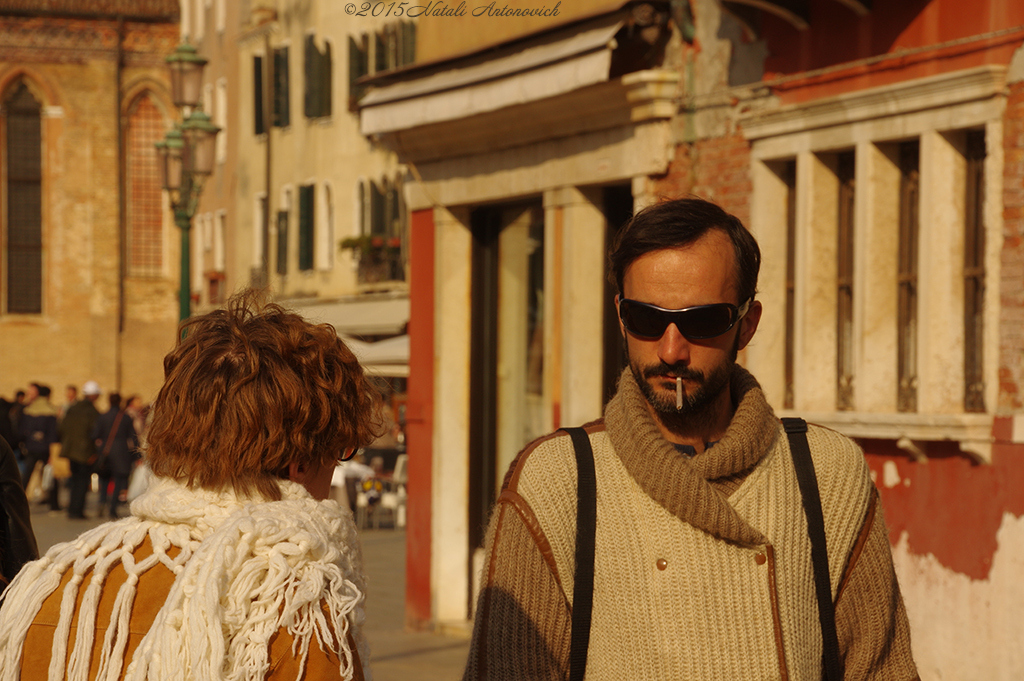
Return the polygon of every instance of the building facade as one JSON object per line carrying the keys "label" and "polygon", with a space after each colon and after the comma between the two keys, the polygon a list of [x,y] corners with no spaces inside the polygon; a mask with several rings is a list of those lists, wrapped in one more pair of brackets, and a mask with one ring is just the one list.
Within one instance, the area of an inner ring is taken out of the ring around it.
{"label": "building facade", "polygon": [[[204,194],[199,221],[215,238],[193,256],[207,275],[193,281],[205,304],[216,305],[230,292],[246,286],[268,287],[275,300],[315,320],[331,323],[373,371],[389,378],[403,394],[407,363],[407,340],[403,341],[408,314],[406,213],[400,192],[406,173],[393,152],[379,147],[359,133],[358,118],[351,105],[360,94],[359,76],[410,61],[416,33],[412,22],[383,18],[349,16],[336,2],[255,1],[243,4],[197,1],[183,15],[183,30],[196,34],[201,53],[211,60],[208,75],[215,122],[221,97],[226,104],[225,172],[209,197]],[[228,27],[219,34],[221,12]]]}
{"label": "building facade", "polygon": [[178,6],[174,0],[25,2],[5,3],[0,15],[0,231],[0,389],[5,395],[34,381],[48,384],[60,395],[65,385],[96,379],[104,389],[140,394],[150,400],[162,382],[162,357],[173,346],[177,317],[177,251],[173,228],[157,176],[155,144],[175,120],[164,58],[176,45]]}
{"label": "building facade", "polygon": [[[1024,563],[1024,494],[1020,485],[1024,436],[1020,391],[1022,334],[1021,167],[1024,9],[1005,0],[967,7],[943,0],[885,4],[829,0],[778,3],[693,1],[688,3],[560,3],[558,15],[511,18],[487,14],[420,18],[417,65],[371,79],[374,86],[360,102],[362,131],[396,151],[416,173],[405,189],[412,222],[412,296],[409,412],[410,512],[407,612],[412,623],[464,625],[472,616],[478,561],[488,511],[508,464],[522,446],[545,431],[598,418],[622,363],[621,343],[604,274],[607,239],[634,210],[666,196],[701,195],[738,216],[758,238],[764,255],[759,297],[765,308],[760,330],[740,360],[758,377],[778,415],[799,415],[845,433],[860,442],[881,492],[922,678],[1016,679],[1024,670],[1017,649],[1024,592],[1013,577]],[[446,52],[442,36],[453,30],[463,37]]]}

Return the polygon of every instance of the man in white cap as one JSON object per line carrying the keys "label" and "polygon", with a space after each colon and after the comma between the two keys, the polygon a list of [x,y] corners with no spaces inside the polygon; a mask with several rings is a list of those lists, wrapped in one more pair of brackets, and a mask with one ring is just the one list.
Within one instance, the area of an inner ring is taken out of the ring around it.
{"label": "man in white cap", "polygon": [[84,399],[74,403],[68,410],[60,424],[59,430],[62,447],[62,455],[70,460],[71,472],[68,517],[74,519],[84,519],[85,496],[88,489],[96,458],[96,448],[91,436],[92,429],[100,414],[94,405],[101,393],[99,385],[94,381],[89,380],[83,387]]}

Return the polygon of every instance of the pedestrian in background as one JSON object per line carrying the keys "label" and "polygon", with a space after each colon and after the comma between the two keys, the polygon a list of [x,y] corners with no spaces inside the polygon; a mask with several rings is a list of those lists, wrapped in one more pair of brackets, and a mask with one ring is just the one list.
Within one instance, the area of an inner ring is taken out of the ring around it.
{"label": "pedestrian in background", "polygon": [[72,519],[85,519],[85,502],[96,460],[96,447],[93,435],[94,428],[100,415],[95,404],[101,392],[98,383],[88,380],[83,387],[83,399],[74,403],[68,410],[59,427],[62,448],[61,455],[69,460],[71,471],[69,490],[68,517]]}
{"label": "pedestrian in background", "polygon": [[74,678],[179,679],[364,679],[369,659],[362,631],[365,577],[351,511],[327,499],[336,463],[380,434],[379,396],[356,359],[329,324],[314,325],[276,305],[263,305],[253,292],[229,300],[227,307],[184,322],[177,347],[164,359],[165,382],[154,403],[146,456],[155,478],[147,490],[130,504],[132,516],[91,529],[73,542],[55,545],[43,559],[26,565],[11,584],[0,607],[0,669],[6,678],[64,678],[70,668]]}
{"label": "pedestrian in background", "polygon": [[[35,468],[44,466],[49,462],[51,446],[59,441],[57,415],[57,410],[50,402],[51,389],[47,386],[36,383],[31,383],[26,403],[20,414],[19,429],[24,457],[21,468],[24,485],[28,488]],[[55,479],[46,491],[50,510],[54,512],[60,511],[59,496],[59,484]]]}
{"label": "pedestrian in background", "polygon": [[[108,397],[109,409],[97,419],[92,431],[92,437],[97,453],[97,468],[102,471],[101,480],[112,479],[114,484],[109,506],[109,518],[114,519],[119,518],[118,511],[122,493],[127,490],[129,477],[133,466],[138,457],[138,438],[131,418],[121,406],[121,397],[119,393],[111,393]],[[106,501],[107,486],[104,481],[101,485],[99,504],[101,511]]]}

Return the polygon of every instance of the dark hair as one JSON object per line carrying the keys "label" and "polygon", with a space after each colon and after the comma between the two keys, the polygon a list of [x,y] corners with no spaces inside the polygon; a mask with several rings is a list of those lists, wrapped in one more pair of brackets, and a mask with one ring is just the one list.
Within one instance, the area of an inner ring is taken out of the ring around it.
{"label": "dark hair", "polygon": [[383,431],[378,394],[350,349],[339,338],[333,326],[313,324],[275,304],[264,304],[260,293],[250,290],[230,298],[226,308],[184,321],[178,345],[164,360],[165,382],[154,403],[146,456],[154,474],[215,491],[230,487],[243,496],[256,492],[268,499],[281,498],[277,480],[292,462],[308,468],[336,463],[347,449],[368,445]]}
{"label": "dark hair", "polygon": [[617,233],[609,253],[609,277],[621,296],[625,272],[635,260],[646,253],[658,250],[683,247],[692,244],[712,229],[719,229],[729,237],[735,247],[738,303],[753,297],[756,292],[760,263],[760,251],[756,241],[738,219],[715,204],[698,197],[662,201],[641,210]]}
{"label": "dark hair", "polygon": [[33,384],[36,385],[37,391],[40,396],[45,398],[51,396],[51,389],[49,386],[41,384]]}
{"label": "dark hair", "polygon": [[121,397],[119,393],[114,392],[108,395],[108,400],[110,407],[112,410],[120,408],[121,401]]}

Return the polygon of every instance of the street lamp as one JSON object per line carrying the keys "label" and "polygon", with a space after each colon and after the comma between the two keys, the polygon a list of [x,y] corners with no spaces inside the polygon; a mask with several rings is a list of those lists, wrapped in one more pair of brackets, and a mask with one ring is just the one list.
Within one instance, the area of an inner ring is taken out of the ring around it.
{"label": "street lamp", "polygon": [[191,256],[190,243],[191,221],[197,207],[205,179],[212,173],[215,160],[215,139],[220,129],[211,123],[209,116],[199,109],[203,67],[208,62],[196,53],[195,47],[184,42],[166,59],[170,72],[173,104],[182,109],[184,121],[166,134],[165,139],[155,144],[158,154],[161,185],[168,193],[175,222],[181,233],[181,255],[179,299],[179,322],[190,317]]}

